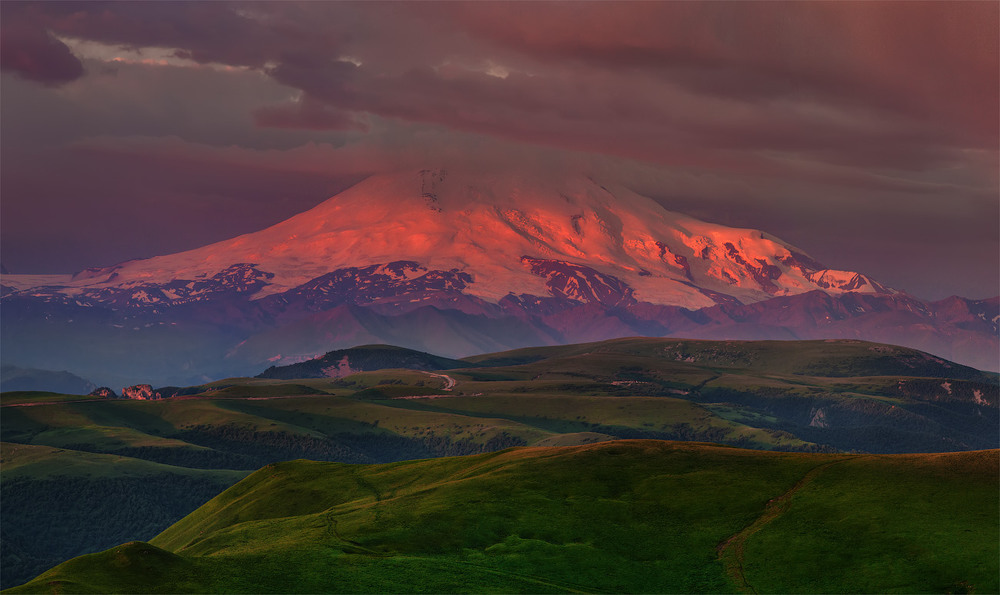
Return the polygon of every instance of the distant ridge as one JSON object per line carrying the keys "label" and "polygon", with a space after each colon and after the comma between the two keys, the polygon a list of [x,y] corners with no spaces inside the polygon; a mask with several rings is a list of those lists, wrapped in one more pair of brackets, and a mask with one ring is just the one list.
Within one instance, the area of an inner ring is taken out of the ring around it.
{"label": "distant ridge", "polygon": [[57,393],[78,394],[86,394],[95,388],[94,384],[90,381],[67,371],[58,371],[24,367],[6,364],[0,368],[0,391],[48,391]]}
{"label": "distant ridge", "polygon": [[591,356],[623,356],[663,360],[732,369],[754,369],[777,373],[832,378],[874,376],[911,376],[928,378],[957,379],[993,383],[997,383],[997,375],[940,358],[918,350],[899,346],[847,339],[834,339],[795,341],[779,340],[715,340],[668,338],[629,337],[579,344],[525,348],[464,358],[463,362],[480,367],[514,366],[561,358]]}
{"label": "distant ridge", "polygon": [[366,345],[345,349],[331,351],[318,358],[285,366],[271,366],[255,378],[276,379],[339,378],[359,372],[398,368],[431,371],[470,367],[472,364],[406,348],[380,344],[378,345]]}

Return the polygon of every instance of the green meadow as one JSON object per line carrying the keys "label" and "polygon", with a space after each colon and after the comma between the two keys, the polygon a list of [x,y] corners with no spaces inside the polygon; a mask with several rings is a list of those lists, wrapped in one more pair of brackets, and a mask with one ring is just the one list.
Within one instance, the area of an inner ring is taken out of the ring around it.
{"label": "green meadow", "polygon": [[299,461],[270,464],[233,486],[146,543],[134,542],[66,562],[9,593],[235,592],[997,592],[999,531],[998,451],[921,455],[869,455],[778,453],[664,441],[610,441],[591,445],[559,448],[518,448],[480,455],[369,465]]}

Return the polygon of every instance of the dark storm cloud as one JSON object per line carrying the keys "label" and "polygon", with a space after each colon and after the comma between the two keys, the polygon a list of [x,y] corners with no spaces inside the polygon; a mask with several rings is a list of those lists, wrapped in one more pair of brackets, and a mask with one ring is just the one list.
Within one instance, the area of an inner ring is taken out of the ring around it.
{"label": "dark storm cloud", "polygon": [[0,14],[4,20],[0,28],[0,69],[13,72],[25,79],[48,84],[56,84],[65,83],[76,79],[83,75],[83,66],[66,45],[52,36],[46,29],[31,22],[27,19],[14,19],[7,21],[4,14]]}
{"label": "dark storm cloud", "polygon": [[58,35],[104,42],[110,44],[135,47],[174,47],[185,55],[202,62],[216,61],[234,65],[262,66],[274,48],[295,39],[298,31],[292,30],[282,31],[279,23],[267,25],[247,16],[247,12],[239,9],[237,4],[224,2],[172,1],[166,2],[47,2],[41,3],[19,2],[4,15],[6,20],[28,20],[45,26]]}
{"label": "dark storm cloud", "polygon": [[[579,149],[595,150],[666,163],[677,157],[676,144],[693,151],[794,151],[861,165],[919,167],[949,159],[949,147],[995,148],[997,140],[997,88],[996,5],[963,3],[960,7],[917,3],[900,8],[883,4],[613,3],[487,3],[416,5],[176,3],[61,4],[36,19],[62,35],[118,44],[175,48],[176,55],[197,61],[263,68],[279,82],[302,90],[341,109]],[[494,58],[509,60],[518,71],[502,79],[473,69]],[[280,114],[263,108],[262,126]],[[341,59],[349,55],[363,63],[360,67]],[[292,111],[279,112],[289,124]]]}
{"label": "dark storm cloud", "polygon": [[[633,182],[662,201],[726,223],[753,225],[832,248],[846,232],[825,228],[823,222],[862,220],[854,246],[905,246],[910,261],[945,263],[963,245],[970,274],[966,286],[981,294],[996,293],[998,96],[998,3],[813,2],[469,3],[4,2],[3,70],[50,86],[7,84],[3,94],[4,225],[27,229],[63,198],[19,173],[21,165],[52,161],[89,177],[86,201],[115,225],[128,224],[124,197],[158,193],[216,218],[242,199],[274,222],[326,197],[318,188],[334,190],[347,179],[436,159],[469,167],[481,163],[592,170]],[[159,163],[191,183],[154,190],[114,167],[117,159],[145,171]],[[918,276],[917,264],[900,264],[888,248],[837,266],[888,271],[897,265],[907,282]],[[275,188],[276,178],[289,185],[285,210],[269,206],[261,188]],[[30,251],[4,231],[5,258]],[[175,238],[166,234],[144,253],[179,249]],[[221,188],[208,172],[214,168],[232,175]],[[117,189],[117,208],[100,193],[101,185]],[[301,186],[287,181],[296,174],[314,180]]]}

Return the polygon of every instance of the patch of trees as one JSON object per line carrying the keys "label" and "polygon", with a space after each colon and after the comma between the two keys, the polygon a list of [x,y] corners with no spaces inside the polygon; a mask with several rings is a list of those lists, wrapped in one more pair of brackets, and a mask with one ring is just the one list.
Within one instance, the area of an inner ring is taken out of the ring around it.
{"label": "patch of trees", "polygon": [[309,436],[285,432],[261,431],[239,425],[198,425],[170,436],[204,448],[127,447],[110,450],[99,450],[88,444],[77,444],[66,447],[76,450],[121,455],[176,466],[197,469],[225,469],[254,470],[270,463],[288,460],[303,459],[352,463],[380,463],[423,458],[477,454],[526,444],[525,440],[503,432],[482,443],[466,438],[457,440],[447,435],[428,434],[420,437],[401,436],[372,428],[371,432],[341,432],[322,437]]}
{"label": "patch of trees", "polygon": [[[1000,441],[1000,420],[997,409],[963,402],[907,402],[896,404],[860,397],[841,396],[831,393],[806,396],[790,390],[771,387],[758,387],[745,391],[715,387],[701,391],[692,401],[733,404],[749,412],[777,418],[773,423],[759,417],[750,424],[757,427],[785,431],[803,440],[830,446],[837,450],[882,453],[935,452],[996,448]],[[812,424],[813,418],[821,408],[824,414],[821,427]]]}
{"label": "patch of trees", "polygon": [[975,450],[972,446],[953,436],[944,436],[911,431],[875,424],[861,427],[815,428],[806,426],[797,428],[795,434],[803,440],[828,444],[841,451],[886,454],[900,453],[949,452],[968,450]]}
{"label": "patch of trees", "polygon": [[879,355],[867,354],[856,357],[845,357],[818,359],[805,364],[798,373],[814,376],[837,377],[890,376],[951,378],[995,383],[995,378],[990,374],[963,365],[947,362],[915,352],[895,354],[883,354]]}
{"label": "patch of trees", "polygon": [[0,526],[0,568],[0,588],[8,588],[24,583],[46,570],[73,557],[106,549],[131,540],[147,541],[230,486],[225,480],[176,474],[164,474],[140,477],[98,478],[64,477],[42,480],[20,478],[6,479],[0,485],[0,499],[3,503],[3,522]]}

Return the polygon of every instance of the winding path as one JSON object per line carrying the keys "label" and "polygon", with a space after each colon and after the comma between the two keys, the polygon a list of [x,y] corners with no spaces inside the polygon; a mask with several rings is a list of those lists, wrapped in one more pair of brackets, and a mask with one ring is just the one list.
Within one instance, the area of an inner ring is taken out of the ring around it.
{"label": "winding path", "polygon": [[742,593],[758,593],[754,587],[747,581],[743,567],[746,543],[749,538],[789,509],[793,495],[807,485],[823,470],[831,465],[839,463],[849,459],[845,458],[825,463],[811,469],[786,492],[768,502],[762,515],[749,525],[717,546],[718,559],[723,563],[727,575]]}
{"label": "winding path", "polygon": [[450,391],[456,386],[457,382],[455,379],[448,375],[444,374],[440,374],[429,372],[424,371],[423,373],[432,377],[439,378],[443,379],[446,383],[444,388],[442,390],[446,391]]}

